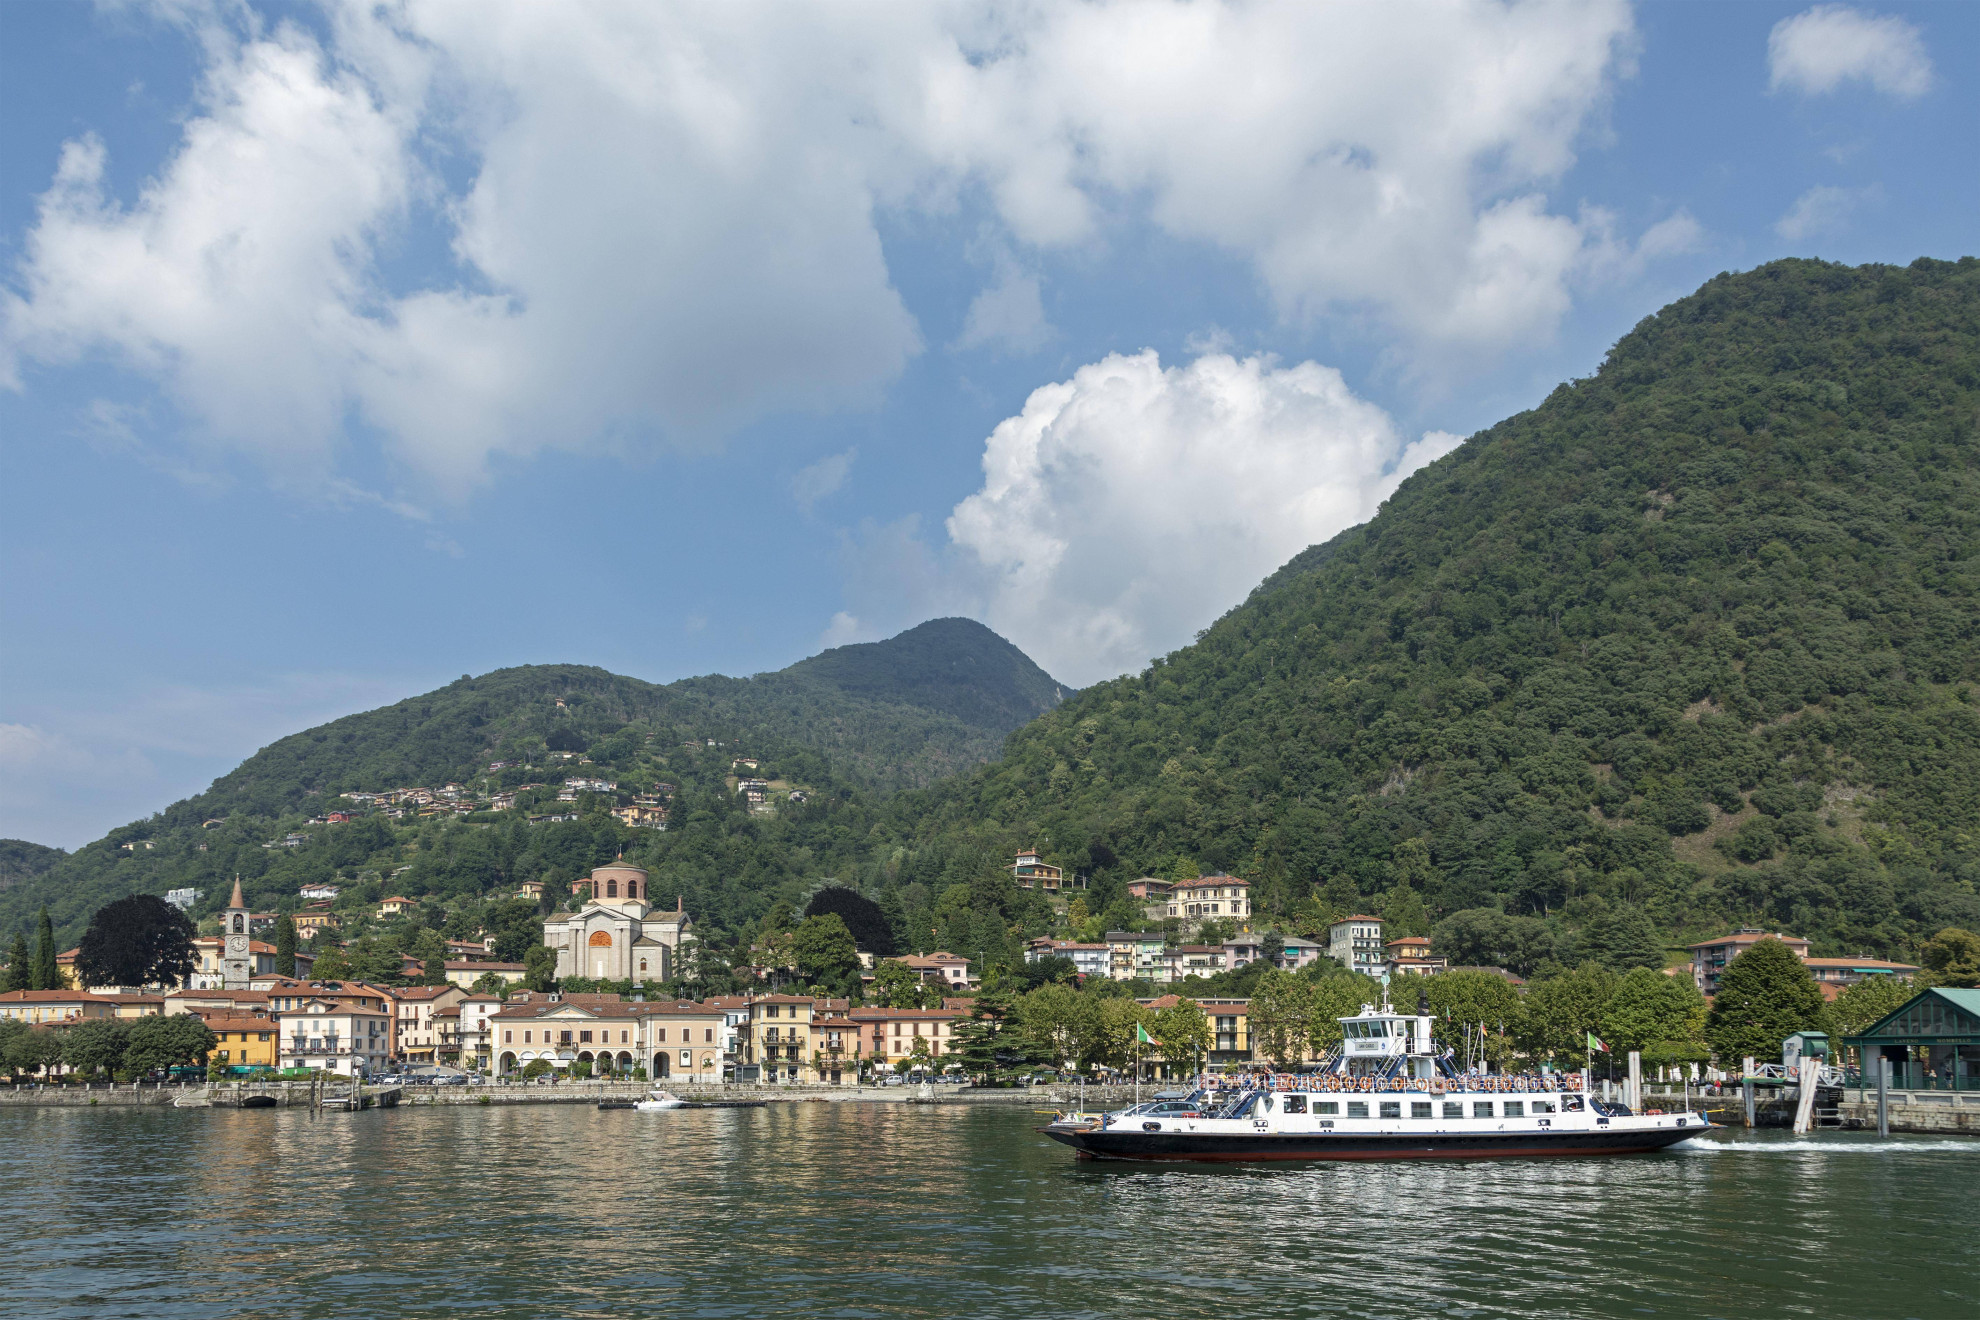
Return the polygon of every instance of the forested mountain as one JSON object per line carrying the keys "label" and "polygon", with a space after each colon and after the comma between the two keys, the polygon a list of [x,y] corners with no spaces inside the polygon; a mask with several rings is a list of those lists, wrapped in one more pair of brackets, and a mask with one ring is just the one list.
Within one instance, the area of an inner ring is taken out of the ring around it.
{"label": "forested mountain", "polygon": [[[17,882],[0,895],[0,933],[22,927],[46,902],[64,942],[76,938],[89,911],[115,897],[188,885],[212,891],[234,872],[271,879],[256,901],[274,903],[290,879],[383,868],[411,824],[390,826],[378,819],[331,827],[318,847],[262,848],[309,817],[339,805],[343,793],[461,782],[485,795],[532,783],[558,784],[568,775],[626,780],[619,792],[589,795],[584,805],[608,838],[581,852],[609,857],[630,837],[605,812],[658,783],[678,783],[687,793],[728,794],[731,759],[743,753],[763,760],[763,771],[837,801],[929,782],[992,758],[1009,730],[1056,704],[1067,692],[1008,642],[973,620],[948,619],[929,622],[885,642],[837,648],[778,672],[742,679],[711,676],[661,686],[576,664],[500,670],[280,739],[200,793],[69,855],[23,843]],[[552,826],[497,849],[508,858],[453,888],[463,894],[504,877],[562,826]],[[476,825],[522,828],[520,813],[489,812]],[[572,872],[589,862],[553,849]],[[430,839],[416,872],[427,871],[435,850]],[[225,896],[208,892],[203,908]],[[554,806],[554,788],[538,796]]]}
{"label": "forested mountain", "polygon": [[1980,261],[1889,268],[1786,261],[1719,278],[1635,327],[1590,378],[1571,382],[1407,480],[1374,519],[1296,557],[1200,639],[1139,675],[1092,687],[1012,737],[1000,762],[918,798],[917,838],[999,851],[1028,840],[1097,877],[1096,908],[1118,899],[1122,879],[1190,862],[1255,877],[1266,912],[1379,904],[1409,924],[1484,908],[1538,921],[1570,951],[1577,930],[1644,913],[1666,938],[1745,921],[1792,929],[1828,952],[1904,951],[1942,925],[1980,926],[1980,411]]}
{"label": "forested mountain", "polygon": [[[1889,268],[1788,261],[1717,279],[1635,327],[1599,367],[1408,479],[1374,519],[1296,557],[1198,640],[1143,672],[1068,696],[1006,643],[966,621],[938,620],[882,645],[842,648],[772,675],[652,686],[580,666],[505,670],[280,741],[197,797],[114,833],[0,895],[0,935],[48,899],[67,943],[103,900],[188,883],[215,892],[237,871],[256,906],[293,909],[301,882],[340,880],[352,932],[386,890],[423,900],[418,919],[377,929],[354,967],[435,933],[528,936],[535,910],[505,901],[520,879],[544,879],[553,903],[573,877],[620,852],[651,869],[654,898],[685,901],[711,946],[742,951],[835,882],[877,898],[901,945],[1009,962],[1029,934],[1142,924],[1123,887],[1136,875],[1225,870],[1251,877],[1263,922],[1309,931],[1341,911],[1374,905],[1406,929],[1437,925],[1447,953],[1527,970],[1595,954],[1614,966],[1661,959],[1661,947],[1746,922],[1791,930],[1826,952],[1907,955],[1942,926],[1980,927],[1980,261]],[[458,818],[305,825],[349,791],[470,779],[484,792],[545,780],[557,754],[628,793],[675,788],[665,832],[614,821],[612,793],[583,792],[567,822],[526,824],[531,804]],[[1028,844],[1093,885],[1066,913],[1011,885],[1010,854]],[[745,752],[779,795],[770,811],[748,811],[731,772]]]}

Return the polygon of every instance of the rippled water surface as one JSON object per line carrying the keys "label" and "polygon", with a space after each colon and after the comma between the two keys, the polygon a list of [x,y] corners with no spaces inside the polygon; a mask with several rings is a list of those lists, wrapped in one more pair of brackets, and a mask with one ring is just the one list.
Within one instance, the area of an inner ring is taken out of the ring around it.
{"label": "rippled water surface", "polygon": [[1670,1316],[1971,1317],[1980,1313],[1980,1140],[1731,1134],[1657,1155],[1587,1160],[1331,1165],[1261,1170],[1083,1164],[1030,1130],[1037,1118],[1021,1109],[781,1103],[763,1109],[645,1114],[560,1107],[426,1109],[312,1117],[305,1111],[0,1109],[0,1314],[45,1317],[356,1317],[464,1314],[501,1317],[1032,1316]]}

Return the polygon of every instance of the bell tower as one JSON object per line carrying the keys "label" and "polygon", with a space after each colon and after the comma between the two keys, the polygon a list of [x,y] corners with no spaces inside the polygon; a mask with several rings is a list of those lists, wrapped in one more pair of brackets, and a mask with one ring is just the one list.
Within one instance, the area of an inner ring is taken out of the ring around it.
{"label": "bell tower", "polygon": [[220,963],[222,987],[228,989],[248,989],[253,975],[253,960],[250,948],[251,928],[250,911],[242,892],[240,881],[237,875],[227,908],[222,917],[222,950]]}

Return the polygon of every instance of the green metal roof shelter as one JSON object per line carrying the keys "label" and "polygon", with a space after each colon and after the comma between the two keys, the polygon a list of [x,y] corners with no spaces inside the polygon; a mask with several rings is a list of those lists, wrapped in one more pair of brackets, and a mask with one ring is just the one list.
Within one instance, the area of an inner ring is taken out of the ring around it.
{"label": "green metal roof shelter", "polygon": [[1980,1091],[1980,989],[1933,987],[1925,990],[1861,1034],[1844,1037],[1843,1045],[1859,1048],[1865,1086],[1870,1084],[1875,1060],[1881,1056],[1892,1061],[1892,1087],[1902,1090]]}

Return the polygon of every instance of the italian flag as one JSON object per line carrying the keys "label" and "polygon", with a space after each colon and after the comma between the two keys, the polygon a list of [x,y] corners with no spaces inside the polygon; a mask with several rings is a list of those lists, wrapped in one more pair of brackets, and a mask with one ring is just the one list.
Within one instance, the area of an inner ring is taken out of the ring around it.
{"label": "italian flag", "polygon": [[1138,1022],[1135,1028],[1137,1042],[1143,1044],[1152,1045],[1157,1043]]}
{"label": "italian flag", "polygon": [[1610,1052],[1610,1048],[1591,1032],[1587,1034],[1587,1048],[1604,1052]]}

